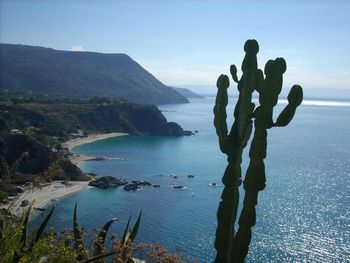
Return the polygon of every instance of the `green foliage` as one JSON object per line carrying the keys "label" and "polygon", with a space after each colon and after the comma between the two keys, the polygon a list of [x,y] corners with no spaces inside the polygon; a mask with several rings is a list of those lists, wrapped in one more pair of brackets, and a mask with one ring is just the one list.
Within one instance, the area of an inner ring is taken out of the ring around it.
{"label": "green foliage", "polygon": [[17,193],[15,184],[19,183],[24,181],[27,181],[31,176],[23,178],[22,174],[21,174],[17,172],[18,168],[23,160],[24,160],[28,157],[28,153],[27,152],[23,152],[15,162],[14,162],[10,168],[8,164],[5,157],[0,154],[0,201],[1,201],[6,198],[10,195],[16,195]]}
{"label": "green foliage", "polygon": [[[73,218],[73,232],[64,233],[59,238],[55,238],[55,234],[51,231],[44,235],[44,230],[48,223],[54,211],[54,206],[49,212],[37,229],[30,234],[27,233],[29,219],[31,212],[31,205],[19,220],[12,218],[10,214],[4,212],[0,213],[0,257],[4,263],[27,262],[38,262],[45,259],[49,262],[103,262],[104,257],[114,256],[117,262],[133,262],[131,255],[132,251],[131,245],[135,238],[139,228],[142,211],[139,215],[134,226],[129,230],[130,218],[124,232],[123,241],[114,240],[111,251],[107,252],[105,246],[105,239],[108,231],[117,218],[113,218],[106,223],[100,231],[94,243],[94,248],[90,251],[84,246],[82,236],[82,230],[79,228],[77,216],[77,204],[74,209]],[[73,239],[73,244],[70,243]]]}
{"label": "green foliage", "polygon": [[13,192],[13,188],[17,185],[22,185],[28,182],[33,182],[35,186],[45,182],[48,182],[54,180],[62,180],[83,181],[90,180],[90,177],[86,175],[75,165],[69,160],[58,155],[51,151],[51,149],[34,140],[31,136],[25,135],[1,135],[4,137],[0,137],[0,147],[2,141],[5,146],[5,150],[1,149],[0,158],[0,190],[7,194],[0,194],[0,201]]}
{"label": "green foliage", "polygon": [[84,246],[82,238],[82,232],[80,228],[79,227],[77,220],[77,204],[76,204],[74,209],[73,220],[73,224],[74,242],[74,248],[77,253],[77,260],[82,260],[87,258],[87,252]]}
{"label": "green foliage", "polygon": [[[78,128],[85,132],[93,133],[110,132],[124,132],[132,134],[141,134],[164,135],[181,135],[182,130],[180,126],[168,123],[166,119],[157,107],[150,105],[142,105],[134,103],[102,98],[87,100],[65,100],[31,101],[33,102],[20,101],[15,105],[0,105],[0,120],[4,121],[9,128],[4,131],[8,133],[12,129],[19,129],[27,134],[32,136],[45,144],[53,144],[58,140],[63,140],[68,139],[68,134],[76,133]],[[52,140],[53,136],[57,137],[56,140]]]}
{"label": "green foliage", "polygon": [[20,262],[23,257],[29,252],[30,253],[35,245],[40,239],[46,226],[52,215],[54,210],[54,206],[48,214],[35,232],[31,235],[27,235],[27,229],[29,217],[31,210],[31,205],[26,212],[25,215],[21,230],[20,249],[14,251],[14,255],[13,262]]}
{"label": "green foliage", "polygon": [[[218,226],[216,232],[215,247],[217,251],[215,262],[220,263],[228,263],[243,262],[248,252],[251,239],[251,228],[256,224],[256,213],[255,208],[258,198],[258,192],[264,189],[266,180],[264,160],[266,156],[267,146],[267,129],[278,126],[286,126],[292,119],[297,108],[302,103],[303,95],[302,88],[298,85],[294,85],[288,95],[288,104],[274,123],[273,118],[273,109],[278,101],[278,96],[281,92],[283,81],[283,75],[286,70],[286,61],[282,58],[277,58],[266,63],[264,72],[257,67],[257,54],[259,50],[259,46],[256,40],[248,40],[244,46],[245,55],[241,67],[243,74],[239,80],[237,76],[237,69],[236,65],[231,65],[230,70],[233,81],[238,84],[239,97],[234,110],[234,122],[229,133],[227,125],[227,114],[226,109],[228,102],[227,90],[230,84],[228,76],[220,75],[217,82],[218,91],[214,108],[214,124],[218,138],[221,151],[228,156],[228,164],[222,179],[224,186],[217,213]],[[245,192],[243,207],[238,222],[239,228],[236,233],[234,227],[236,221],[239,199],[239,187],[241,183],[241,171],[242,153],[248,142],[253,130],[254,121],[254,135],[250,146],[249,155],[250,161],[243,184]],[[254,91],[258,92],[260,105],[256,107],[252,100],[252,95]]]}
{"label": "green foliage", "polygon": [[101,230],[95,242],[94,247],[94,254],[92,255],[97,256],[105,253],[105,249],[104,245],[106,236],[109,229],[113,223],[114,222],[118,220],[117,218],[113,218],[107,222]]}
{"label": "green foliage", "polygon": [[134,249],[136,252],[136,257],[144,259],[147,263],[166,263],[172,263],[197,262],[197,260],[196,259],[192,260],[183,260],[181,256],[178,254],[172,254],[167,251],[159,244],[144,244],[140,243],[142,244],[136,244],[135,248]]}
{"label": "green foliage", "polygon": [[48,136],[45,134],[39,131],[35,130],[28,130],[28,132],[26,132],[26,134],[31,136],[37,140],[41,143],[45,145],[49,145],[50,143],[50,141],[49,136]]}
{"label": "green foliage", "polygon": [[27,228],[29,217],[31,210],[31,205],[20,220],[14,220],[9,214],[4,212],[0,213],[0,225],[1,229],[0,234],[0,258],[5,260],[2,262],[29,262],[23,259],[29,254],[31,254],[33,249],[41,238],[44,230],[53,212],[54,208],[53,207],[44,220],[39,226],[32,234],[28,235],[27,232]]}
{"label": "green foliage", "polygon": [[136,236],[138,231],[141,218],[142,212],[143,211],[141,211],[134,226],[130,229],[129,230],[130,219],[131,221],[131,216],[130,216],[127,224],[125,228],[123,236],[121,242],[122,245],[126,245],[128,241],[133,242]]}
{"label": "green foliage", "polygon": [[21,239],[23,230],[23,226],[22,221],[12,220],[8,214],[1,213],[0,216],[1,235],[0,250],[0,257],[2,260],[2,262],[8,263],[13,262],[15,251],[20,250],[22,244]]}

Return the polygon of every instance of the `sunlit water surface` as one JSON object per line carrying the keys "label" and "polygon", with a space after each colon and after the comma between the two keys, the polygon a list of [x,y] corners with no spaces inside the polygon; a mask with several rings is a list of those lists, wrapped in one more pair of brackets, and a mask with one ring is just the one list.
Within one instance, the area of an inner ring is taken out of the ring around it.
{"label": "sunlit water surface", "polygon": [[[199,262],[212,262],[215,255],[213,247],[216,224],[216,210],[223,187],[211,187],[210,183],[215,182],[219,184],[226,164],[226,157],[218,150],[218,143],[212,123],[213,119],[212,110],[214,98],[193,99],[190,104],[160,106],[168,121],[176,121],[185,129],[199,132],[193,137],[129,136],[108,139],[74,147],[75,152],[104,157],[108,160],[86,162],[80,167],[86,172],[91,172],[100,175],[109,175],[128,180],[147,180],[154,184],[161,184],[160,188],[147,187],[135,192],[126,192],[121,189],[103,190],[89,188],[56,201],[56,210],[51,224],[56,229],[71,228],[73,208],[77,201],[78,207],[78,218],[80,225],[84,227],[89,242],[96,233],[96,227],[102,227],[107,220],[113,217],[119,217],[119,222],[115,223],[111,232],[121,235],[130,214],[135,218],[142,209],[142,222],[136,242],[159,242],[171,251],[176,251],[189,258],[197,258]],[[268,133],[268,153],[266,161],[267,185],[265,190],[259,194],[259,203],[257,209],[257,223],[253,230],[253,238],[246,262],[349,262],[350,254],[350,128],[350,102],[340,102],[308,101],[298,109],[296,116],[288,127],[271,129]],[[172,189],[173,184],[185,185],[185,189]],[[284,105],[283,100],[276,110],[280,111]],[[179,179],[172,179],[169,174],[176,174]],[[188,174],[193,174],[195,178],[187,178]],[[248,166],[245,160],[243,167]]]}

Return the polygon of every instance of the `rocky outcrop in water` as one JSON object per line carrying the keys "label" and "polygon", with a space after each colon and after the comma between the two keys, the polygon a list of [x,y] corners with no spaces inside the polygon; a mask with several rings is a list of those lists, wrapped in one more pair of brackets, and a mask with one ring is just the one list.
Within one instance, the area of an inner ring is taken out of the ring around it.
{"label": "rocky outcrop in water", "polygon": [[135,191],[141,189],[142,186],[151,186],[152,184],[150,182],[146,181],[130,181],[132,182],[124,186],[123,190],[128,191]]}
{"label": "rocky outcrop in water", "polygon": [[125,185],[128,183],[124,180],[120,179],[110,176],[101,176],[103,177],[99,177],[89,182],[88,186],[93,186],[102,189],[107,189],[114,188],[120,186]]}

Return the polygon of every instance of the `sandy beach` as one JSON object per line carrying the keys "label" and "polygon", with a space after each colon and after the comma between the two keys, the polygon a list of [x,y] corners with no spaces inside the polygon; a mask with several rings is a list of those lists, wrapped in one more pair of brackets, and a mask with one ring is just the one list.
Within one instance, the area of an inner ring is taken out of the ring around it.
{"label": "sandy beach", "polygon": [[98,157],[94,156],[85,155],[76,153],[72,153],[72,154],[69,158],[72,163],[79,167],[84,161],[88,161],[100,159]]}
{"label": "sandy beach", "polygon": [[86,137],[80,138],[72,139],[62,144],[62,146],[68,148],[71,152],[72,148],[73,148],[79,145],[80,145],[96,141],[114,137],[129,135],[126,133],[119,133],[115,132],[116,133],[93,134],[91,134]]}
{"label": "sandy beach", "polygon": [[[107,133],[103,134],[91,134],[86,137],[82,138],[80,138],[72,139],[62,144],[62,146],[67,148],[71,151],[76,146],[92,142],[109,138],[128,135],[129,134],[123,133]],[[72,152],[72,156],[70,158],[71,162],[79,167],[84,161],[94,160],[99,157],[93,156],[91,156],[75,153]]]}
{"label": "sandy beach", "polygon": [[[45,184],[41,188],[37,188],[27,187],[24,192],[20,194],[13,198],[9,203],[5,205],[1,205],[0,208],[10,209],[9,210],[12,214],[19,217],[28,206],[22,207],[21,205],[23,200],[27,200],[32,203],[34,208],[40,208],[44,206],[49,203],[69,194],[74,193],[83,189],[88,186],[88,181],[69,181],[64,184],[60,181],[54,181],[54,182]],[[92,134],[86,137],[82,138],[73,139],[66,142],[61,146],[68,148],[70,151],[76,146],[100,140],[114,137],[128,135],[125,133],[108,133],[104,134]],[[70,159],[72,162],[78,166],[83,162],[89,160],[93,160],[100,157],[84,155],[76,153],[73,153]]]}
{"label": "sandy beach", "polygon": [[0,209],[1,208],[9,209],[12,214],[16,216],[20,216],[23,212],[29,206],[21,207],[22,200],[27,200],[31,203],[33,203],[33,208],[38,208],[42,207],[51,202],[53,202],[59,198],[74,193],[83,189],[88,186],[88,181],[69,181],[64,184],[60,181],[54,181],[54,182],[46,184],[40,188],[33,188],[29,187],[21,194],[16,196],[13,201],[6,205],[1,205]]}

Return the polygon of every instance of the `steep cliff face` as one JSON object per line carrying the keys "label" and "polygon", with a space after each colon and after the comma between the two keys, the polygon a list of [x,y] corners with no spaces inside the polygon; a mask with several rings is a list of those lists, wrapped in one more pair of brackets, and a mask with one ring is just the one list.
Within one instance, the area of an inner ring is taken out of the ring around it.
{"label": "steep cliff face", "polygon": [[28,157],[23,159],[20,164],[17,170],[19,172],[27,174],[37,174],[47,169],[50,163],[54,161],[57,157],[44,145],[40,143],[33,138],[29,136],[25,135],[7,135],[3,137],[7,146],[7,150],[5,154],[5,158],[10,165],[13,165],[24,152],[28,152]]}
{"label": "steep cliff face", "polygon": [[38,128],[46,134],[54,136],[60,136],[64,133],[68,134],[80,129],[90,133],[105,132],[125,132],[130,134],[147,135],[184,135],[183,129],[178,124],[169,122],[164,117],[157,107],[149,105],[143,105],[127,102],[104,100],[91,100],[87,101],[69,101],[27,102],[0,106],[0,121],[5,122],[7,127],[16,128],[23,128],[25,123],[29,126],[33,126]]}
{"label": "steep cliff face", "polygon": [[133,102],[160,105],[158,104],[188,103],[187,99],[174,90],[162,83],[135,61],[125,54],[107,54],[92,52],[82,52],[60,51],[48,48],[38,47],[23,45],[0,44],[0,93],[8,94],[13,93],[36,94],[49,95],[50,97],[89,98],[96,96],[101,97],[115,98],[128,100]]}
{"label": "steep cliff face", "polygon": [[98,106],[89,113],[82,113],[77,115],[82,128],[86,128],[88,130],[98,131],[102,128],[106,131],[113,131],[117,130],[131,134],[148,135],[182,135],[183,130],[177,123],[168,122],[159,110],[155,106],[151,106],[131,104],[126,104],[122,105],[114,105]]}
{"label": "steep cliff face", "polygon": [[[41,174],[46,171],[51,165],[57,161],[57,167],[61,170],[50,179],[75,180],[88,180],[89,178],[83,174],[81,170],[67,159],[61,159],[47,147],[32,137],[27,135],[8,135],[1,135],[1,142],[0,146],[1,148],[0,155],[5,159],[7,167],[13,167],[16,161],[20,158],[23,153],[27,153],[25,157],[21,159],[21,161],[18,166],[14,180],[18,181],[17,179],[26,181],[25,178],[29,181],[36,176]],[[29,177],[25,177],[24,175],[30,175]]]}
{"label": "steep cliff face", "polygon": [[[16,185],[21,185],[27,182],[31,182],[39,178],[39,176],[44,175],[40,180],[64,180],[81,181],[90,180],[90,177],[85,174],[75,165],[69,160],[60,157],[50,149],[32,137],[27,135],[20,135],[0,134],[0,202],[10,195],[17,194]],[[53,172],[46,172],[50,170]]]}

